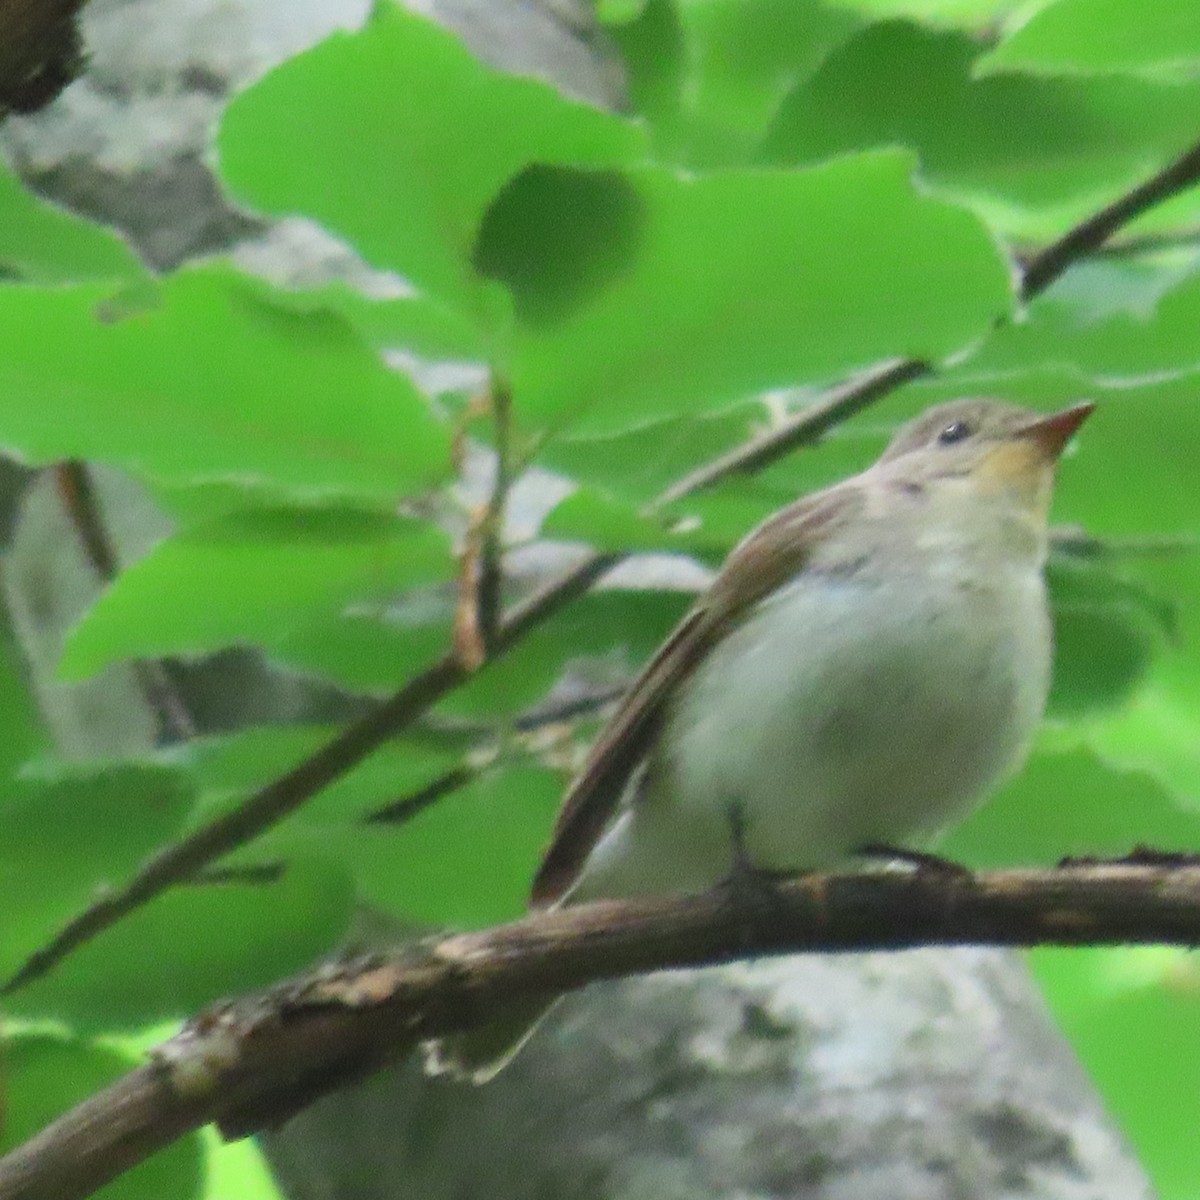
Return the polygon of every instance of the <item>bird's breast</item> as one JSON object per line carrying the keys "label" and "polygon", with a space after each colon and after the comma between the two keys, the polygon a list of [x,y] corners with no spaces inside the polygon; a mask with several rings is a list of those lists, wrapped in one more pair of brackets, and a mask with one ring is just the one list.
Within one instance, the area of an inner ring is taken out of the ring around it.
{"label": "bird's breast", "polygon": [[1043,581],[1035,568],[994,571],[950,570],[886,582],[804,574],[764,602],[717,646],[680,692],[661,743],[642,825],[674,825],[727,862],[729,808],[736,805],[744,815],[749,852],[760,865],[786,869],[826,866],[843,859],[864,842],[905,842],[931,834],[982,798],[1024,755],[1044,709],[1049,679],[1051,644]]}

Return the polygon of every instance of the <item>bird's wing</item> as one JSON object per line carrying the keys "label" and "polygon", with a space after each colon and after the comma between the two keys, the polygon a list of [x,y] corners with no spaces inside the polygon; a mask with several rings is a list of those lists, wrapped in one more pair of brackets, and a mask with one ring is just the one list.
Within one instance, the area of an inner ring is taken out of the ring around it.
{"label": "bird's wing", "polygon": [[763,596],[800,571],[819,542],[851,513],[859,511],[856,489],[843,485],[797,500],[768,519],[736,547],[712,585],[675,628],[622,699],[619,707],[592,747],[583,770],[569,790],[532,887],[531,904],[541,907],[558,901],[569,890],[614,813],[632,775],[656,741],[674,695],[700,661]]}

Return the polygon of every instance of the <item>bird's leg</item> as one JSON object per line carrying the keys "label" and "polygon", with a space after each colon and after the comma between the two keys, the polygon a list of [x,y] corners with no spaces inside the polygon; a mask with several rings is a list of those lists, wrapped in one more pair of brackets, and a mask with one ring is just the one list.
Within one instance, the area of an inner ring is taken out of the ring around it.
{"label": "bird's leg", "polygon": [[855,854],[866,858],[898,861],[906,864],[916,871],[962,879],[971,877],[973,873],[968,867],[938,855],[913,849],[872,842],[857,847]]}
{"label": "bird's leg", "polygon": [[770,871],[757,866],[752,860],[746,845],[746,818],[743,802],[733,799],[726,808],[731,838],[731,868],[720,886],[726,889],[734,906],[751,917],[766,907],[776,912],[786,909],[787,901],[776,885],[778,880],[791,877],[790,873]]}

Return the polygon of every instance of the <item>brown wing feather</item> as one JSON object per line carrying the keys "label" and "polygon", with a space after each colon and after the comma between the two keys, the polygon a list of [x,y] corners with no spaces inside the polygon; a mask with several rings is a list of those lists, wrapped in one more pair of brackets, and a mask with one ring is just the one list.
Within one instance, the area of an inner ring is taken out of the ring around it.
{"label": "brown wing feather", "polygon": [[625,697],[592,748],[584,768],[567,793],[550,842],[532,886],[531,903],[540,906],[554,903],[567,892],[618,806],[630,778],[654,744],[675,692],[712,646],[724,636],[734,621],[767,593],[799,571],[831,525],[859,506],[844,501],[851,489],[843,485],[801,499],[770,517],[737,546],[711,587],[666,639]]}

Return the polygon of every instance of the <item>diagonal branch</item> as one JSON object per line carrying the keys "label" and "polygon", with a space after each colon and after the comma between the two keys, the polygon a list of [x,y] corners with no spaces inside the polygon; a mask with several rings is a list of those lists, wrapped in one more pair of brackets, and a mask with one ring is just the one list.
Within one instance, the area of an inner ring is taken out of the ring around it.
{"label": "diagonal branch", "polygon": [[326,966],[262,994],[212,1007],[154,1052],[152,1061],[82,1103],[0,1161],[0,1200],[77,1200],[191,1130],[215,1120],[226,1137],[240,1137],[281,1121],[309,1102],[388,1063],[422,1039],[471,1028],[509,1000],[575,989],[592,981],[663,969],[705,966],[758,955],[909,948],[921,945],[1091,945],[1145,943],[1196,944],[1200,939],[1200,867],[1195,856],[1142,853],[1127,860],[969,875],[941,871],[867,872],[802,876],[777,885],[771,898],[750,904],[724,886],[693,896],[592,904],[547,912],[478,933],[446,937],[428,946]]}
{"label": "diagonal branch", "polygon": [[[126,884],[73,919],[51,942],[34,953],[0,989],[2,996],[47,973],[69,953],[169,887],[265,831],[367,757],[387,739],[396,735],[470,676],[452,652],[439,659],[365,717],[345,729],[295,768],[250,796],[239,808],[218,818],[155,856]],[[1075,228],[1027,265],[1021,292],[1027,300],[1042,291],[1072,263],[1090,254],[1127,221],[1200,181],[1200,144],[1166,168]],[[686,489],[688,494],[740,470],[761,469],[831,426],[827,406],[834,402],[845,416],[931,370],[924,362],[908,359],[896,361],[803,411],[781,429],[753,441],[746,468],[736,461],[739,451],[721,457],[728,464],[718,473],[715,467]],[[615,554],[593,554],[513,610],[498,626],[492,662],[539,624],[586,591],[623,557]],[[662,497],[680,498],[682,482]]]}
{"label": "diagonal branch", "polygon": [[796,449],[815,443],[827,432],[906,383],[933,373],[932,365],[916,359],[898,359],[877,367],[800,410],[777,427],[747,441],[682,477],[663,492],[656,504],[667,504],[711,487],[733,475],[750,473],[762,469]]}
{"label": "diagonal branch", "polygon": [[[665,491],[658,503],[666,503],[710,487],[730,477],[762,469],[797,448],[817,441],[825,432],[906,383],[934,374],[935,367],[919,359],[901,359],[888,362],[804,408],[774,429],[735,448],[684,477]],[[1161,171],[1082,222],[1025,263],[1018,288],[1022,299],[1028,302],[1041,294],[1072,265],[1098,251],[1113,234],[1152,207],[1194,186],[1200,179],[1200,142]]]}
{"label": "diagonal branch", "polygon": [[1113,234],[1153,207],[1191,187],[1200,179],[1200,141],[1151,178],[1122,195],[1114,202],[1080,223],[1028,263],[1023,273],[1021,292],[1023,299],[1028,300],[1041,293],[1074,263],[1100,249]]}

